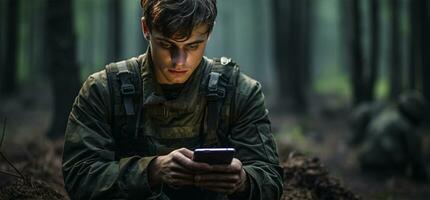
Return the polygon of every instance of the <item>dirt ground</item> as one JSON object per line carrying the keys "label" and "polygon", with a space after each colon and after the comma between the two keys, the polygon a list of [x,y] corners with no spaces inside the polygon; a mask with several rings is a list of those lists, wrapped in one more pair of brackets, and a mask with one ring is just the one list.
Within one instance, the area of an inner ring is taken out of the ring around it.
{"label": "dirt ground", "polygon": [[[360,171],[355,160],[354,150],[346,145],[345,140],[348,129],[346,123],[347,107],[327,100],[324,104],[312,107],[308,116],[295,116],[279,114],[272,115],[273,131],[277,140],[280,158],[284,169],[285,183],[283,199],[293,200],[300,199],[416,199],[430,199],[430,183],[418,183],[401,176],[384,179],[378,179]],[[0,171],[15,174],[13,176],[0,173],[0,200],[7,199],[69,199],[63,187],[61,168],[62,140],[52,141],[46,140],[43,135],[48,129],[51,116],[51,105],[49,92],[36,98],[32,93],[39,89],[35,88],[23,92],[23,95],[1,100],[0,119],[8,117],[6,136],[0,150],[9,161],[16,167],[17,171],[10,167],[4,158],[0,157]]]}
{"label": "dirt ground", "polygon": [[[297,151],[309,156],[318,158],[332,176],[338,178],[344,187],[349,189],[355,194],[359,195],[363,199],[371,199],[392,200],[403,199],[407,200],[411,199],[418,200],[430,199],[430,182],[417,182],[409,179],[403,175],[392,176],[388,177],[382,177],[378,174],[371,174],[361,171],[356,160],[356,153],[354,148],[348,146],[346,140],[348,134],[350,134],[347,121],[349,110],[348,105],[339,103],[337,98],[315,97],[318,101],[311,106],[309,116],[275,115],[272,120],[273,127],[277,141],[281,159],[287,158],[288,153],[292,151]],[[427,160],[427,171],[430,172],[430,133],[427,126],[427,133],[423,139],[424,149]]]}

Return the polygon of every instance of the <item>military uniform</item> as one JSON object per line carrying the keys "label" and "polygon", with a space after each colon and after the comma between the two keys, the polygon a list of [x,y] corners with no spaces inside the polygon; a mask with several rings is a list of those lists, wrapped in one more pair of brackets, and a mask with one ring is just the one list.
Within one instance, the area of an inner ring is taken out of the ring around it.
{"label": "military uniform", "polygon": [[[231,147],[236,148],[236,157],[241,161],[250,181],[250,194],[249,199],[279,199],[282,192],[282,168],[280,167],[275,143],[271,132],[270,123],[260,84],[242,73],[238,73],[234,82],[227,92],[231,92],[231,99],[227,98],[221,111],[222,116],[219,125],[218,134],[205,131],[205,120],[207,120],[207,99],[205,95],[209,72],[213,66],[213,60],[204,57],[198,67],[186,82],[176,98],[166,98],[164,92],[156,81],[152,67],[152,62],[148,53],[138,57],[137,61],[141,70],[140,74],[143,84],[142,115],[139,119],[139,127],[136,135],[124,140],[116,138],[111,122],[115,117],[110,115],[116,107],[112,107],[112,95],[108,86],[107,75],[105,70],[93,74],[85,82],[76,99],[69,117],[65,138],[65,143],[63,159],[63,172],[66,188],[72,199],[229,199],[226,195],[210,192],[194,187],[186,187],[175,189],[163,185],[161,191],[151,191],[148,181],[147,168],[152,159],[159,155],[165,155],[175,149],[183,147],[194,149],[198,147],[214,147],[220,145],[220,140],[226,140]],[[226,70],[231,72],[234,66],[224,62]]]}
{"label": "military uniform", "polygon": [[395,105],[392,105],[385,108],[375,116],[371,120],[366,128],[366,138],[363,143],[359,148],[359,161],[363,170],[377,172],[383,176],[388,176],[396,174],[404,174],[409,170],[414,179],[415,178],[421,179],[426,177],[425,166],[423,162],[420,138],[415,125],[399,111]]}

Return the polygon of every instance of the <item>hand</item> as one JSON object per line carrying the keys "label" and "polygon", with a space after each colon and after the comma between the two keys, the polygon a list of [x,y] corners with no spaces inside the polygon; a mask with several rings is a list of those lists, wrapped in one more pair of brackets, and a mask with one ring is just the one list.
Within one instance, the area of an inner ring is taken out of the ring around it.
{"label": "hand", "polygon": [[231,165],[213,165],[209,171],[204,172],[200,174],[195,174],[195,186],[200,187],[206,189],[210,191],[218,192],[228,194],[242,193],[246,193],[249,188],[248,187],[247,179],[247,175],[243,168],[242,169],[242,164],[240,160],[233,158]]}
{"label": "hand", "polygon": [[185,148],[181,148],[173,151],[165,156],[160,156],[154,159],[150,164],[149,169],[149,182],[152,187],[156,187],[163,183],[175,188],[188,185],[194,185],[194,173],[197,171],[205,171],[210,170],[211,166],[205,163],[200,163],[192,161],[193,152]]}

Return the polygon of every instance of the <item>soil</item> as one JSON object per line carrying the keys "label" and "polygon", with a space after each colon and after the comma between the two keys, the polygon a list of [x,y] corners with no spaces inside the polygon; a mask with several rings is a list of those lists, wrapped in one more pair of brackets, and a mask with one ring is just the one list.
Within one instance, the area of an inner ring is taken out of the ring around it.
{"label": "soil", "polygon": [[356,200],[361,198],[349,190],[342,186],[339,180],[330,176],[328,171],[322,164],[318,158],[314,157],[313,158],[294,153],[291,153],[286,161],[282,165],[284,169],[284,191],[282,199],[287,200],[328,200],[335,199]]}

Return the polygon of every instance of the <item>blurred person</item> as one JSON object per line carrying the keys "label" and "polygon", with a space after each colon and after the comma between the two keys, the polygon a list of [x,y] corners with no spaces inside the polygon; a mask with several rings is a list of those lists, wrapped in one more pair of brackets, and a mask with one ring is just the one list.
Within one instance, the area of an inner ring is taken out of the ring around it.
{"label": "blurred person", "polygon": [[[282,193],[282,169],[280,165],[261,86],[258,82],[240,72],[238,66],[228,58],[208,59],[203,55],[217,16],[216,0],[140,0],[144,15],[141,20],[142,31],[149,44],[148,51],[136,58],[107,65],[106,69],[93,74],[86,80],[74,102],[67,125],[63,158],[63,172],[66,189],[72,199],[279,199]],[[210,165],[193,161],[193,149],[199,147],[232,147],[236,149],[236,156],[229,165]]]}
{"label": "blurred person", "polygon": [[380,103],[375,103],[360,105],[352,114],[351,126],[353,134],[351,138],[350,143],[358,147],[358,161],[363,171],[369,172],[373,172],[383,177],[401,174],[405,175],[416,180],[427,180],[428,176],[421,143],[423,136],[419,128],[421,124],[424,120],[428,111],[426,101],[420,92],[412,91],[401,94],[396,103],[391,105],[383,105]]}

